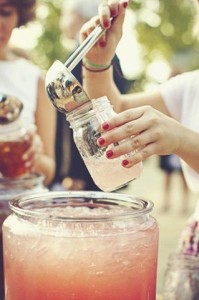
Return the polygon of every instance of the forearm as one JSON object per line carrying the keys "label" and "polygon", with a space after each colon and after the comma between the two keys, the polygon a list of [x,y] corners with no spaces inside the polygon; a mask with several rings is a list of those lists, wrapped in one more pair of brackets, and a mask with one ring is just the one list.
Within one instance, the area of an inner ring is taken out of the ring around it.
{"label": "forearm", "polygon": [[181,132],[181,137],[180,137],[182,142],[180,143],[180,147],[177,149],[175,153],[182,159],[192,168],[197,172],[199,173],[199,133],[196,132],[185,127],[184,126]]}
{"label": "forearm", "polygon": [[120,112],[128,109],[135,108],[141,106],[149,105],[169,116],[169,113],[160,94],[158,90],[152,91],[147,91],[137,93],[133,93],[122,95],[117,88],[113,80],[113,69],[111,68],[105,71],[101,72],[90,72],[83,68],[83,82],[84,88],[88,94],[91,99],[97,98],[106,95],[113,106],[116,112]]}

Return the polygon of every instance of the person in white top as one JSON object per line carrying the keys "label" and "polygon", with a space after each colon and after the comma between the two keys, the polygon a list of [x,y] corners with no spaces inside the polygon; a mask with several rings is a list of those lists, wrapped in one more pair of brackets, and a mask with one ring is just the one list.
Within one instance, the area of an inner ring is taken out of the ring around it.
{"label": "person in white top", "polygon": [[47,98],[45,90],[44,80],[40,69],[28,60],[19,56],[13,51],[9,45],[10,38],[14,29],[27,24],[27,23],[35,18],[35,12],[36,0],[8,0],[0,0],[0,94],[11,95],[18,98],[23,104],[22,117],[24,121],[30,124],[32,123],[36,125],[37,131],[34,136],[34,144],[23,155],[24,161],[31,166],[32,171],[44,174],[45,180],[45,184],[49,185],[54,176],[55,169],[54,150],[55,128],[55,112],[53,107]]}
{"label": "person in white top", "polygon": [[[119,1],[103,1],[99,8],[99,16],[94,17],[88,22],[83,25],[80,34],[81,43],[95,27],[100,23],[107,29],[106,33],[102,36],[98,43],[85,55],[83,66],[83,85],[90,98],[96,98],[105,95],[109,98],[118,114],[102,125],[103,134],[98,140],[99,146],[106,147],[113,143],[115,146],[106,152],[107,158],[110,159],[135,151],[135,155],[129,155],[122,163],[123,167],[128,168],[141,161],[153,155],[164,155],[173,153],[179,156],[182,162],[183,171],[188,185],[191,189],[197,193],[199,192],[199,83],[199,70],[182,74],[171,79],[158,87],[156,91],[122,95],[116,87],[112,79],[112,70],[111,61],[116,49],[118,43],[122,35],[122,27],[128,2],[125,0]],[[193,218],[199,220],[199,210],[197,208]],[[111,15],[117,16],[111,24],[110,19]],[[199,6],[199,2],[195,0],[195,4]]]}

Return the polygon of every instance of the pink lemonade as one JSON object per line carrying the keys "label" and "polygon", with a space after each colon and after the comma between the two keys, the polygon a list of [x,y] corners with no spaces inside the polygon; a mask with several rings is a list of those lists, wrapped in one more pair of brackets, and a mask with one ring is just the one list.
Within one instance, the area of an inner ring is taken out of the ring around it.
{"label": "pink lemonade", "polygon": [[[50,218],[34,218],[30,220],[15,214],[10,215],[3,224],[3,236],[6,300],[124,300],[156,300],[156,282],[158,239],[158,228],[155,219],[146,214],[133,217],[127,217],[131,208],[113,207],[109,205],[108,210],[104,199],[100,199],[101,203],[93,203],[86,207],[79,197],[78,204],[71,206],[71,199],[69,202],[70,206],[58,207],[57,201]],[[57,219],[54,216],[70,216],[69,221]],[[125,199],[126,195],[113,194],[111,198],[119,197]],[[52,208],[46,208],[44,212],[49,214]],[[75,218],[75,222],[71,221],[71,217]],[[82,214],[86,218],[82,221]],[[99,195],[104,193],[94,193]]]}
{"label": "pink lemonade", "polygon": [[93,157],[87,158],[82,157],[96,185],[102,190],[106,192],[110,192],[123,187],[133,180],[137,178],[141,175],[143,168],[142,163],[139,163],[130,168],[124,168],[122,165],[122,159],[125,159],[125,156],[109,160],[106,158],[105,154],[102,156],[97,158]]}

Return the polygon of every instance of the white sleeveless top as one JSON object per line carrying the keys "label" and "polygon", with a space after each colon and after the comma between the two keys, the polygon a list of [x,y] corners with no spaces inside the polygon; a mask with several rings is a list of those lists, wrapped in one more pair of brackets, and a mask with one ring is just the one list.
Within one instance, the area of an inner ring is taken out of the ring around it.
{"label": "white sleeveless top", "polygon": [[[199,70],[195,70],[197,71],[188,72],[177,76],[172,78],[166,82],[159,86],[161,94],[164,100],[166,106],[173,117],[187,127],[199,133]],[[181,161],[184,174],[188,185],[193,192],[199,193],[199,173],[198,173],[187,165],[184,161]]]}
{"label": "white sleeveless top", "polygon": [[41,73],[40,69],[29,61],[23,58],[18,59],[13,61],[0,61],[0,93],[5,94],[11,95],[17,97],[23,104],[22,117],[24,122],[35,123],[35,114],[37,103],[38,81],[39,77]]}

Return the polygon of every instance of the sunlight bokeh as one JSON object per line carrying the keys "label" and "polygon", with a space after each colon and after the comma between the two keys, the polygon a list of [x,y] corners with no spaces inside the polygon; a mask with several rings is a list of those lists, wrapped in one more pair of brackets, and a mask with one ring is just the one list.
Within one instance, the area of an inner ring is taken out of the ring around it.
{"label": "sunlight bokeh", "polygon": [[[134,28],[136,20],[133,11],[127,10],[126,18],[124,23],[123,32],[123,36],[117,48],[117,54],[120,60],[121,66],[125,77],[132,79],[137,77],[140,73],[143,68],[141,57],[141,47],[138,42],[136,36],[136,32]],[[44,29],[41,23],[37,21],[25,27],[15,29],[13,33],[10,41],[11,45],[22,48],[26,50],[34,49],[37,44],[39,36],[41,35]],[[158,60],[157,62],[152,64],[147,71],[148,75],[152,80],[163,81],[168,77],[168,67],[164,61]],[[41,7],[38,12],[38,15],[41,19],[46,16],[46,11]]]}

